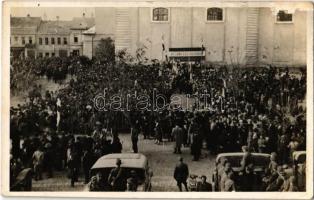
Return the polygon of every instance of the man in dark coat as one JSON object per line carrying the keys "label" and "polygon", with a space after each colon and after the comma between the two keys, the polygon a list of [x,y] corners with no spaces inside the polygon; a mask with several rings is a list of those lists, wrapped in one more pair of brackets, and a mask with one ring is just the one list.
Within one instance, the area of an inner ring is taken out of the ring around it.
{"label": "man in dark coat", "polygon": [[189,170],[187,164],[184,163],[182,157],[179,158],[179,162],[176,166],[174,172],[174,179],[177,181],[177,185],[180,191],[182,191],[182,183],[184,186],[186,191],[188,191],[187,184],[187,179],[189,174]]}
{"label": "man in dark coat", "polygon": [[82,161],[84,173],[85,179],[85,184],[89,182],[90,177],[89,176],[89,172],[91,168],[94,163],[95,159],[95,157],[91,150],[86,150],[84,153],[83,158],[82,156]]}
{"label": "man in dark coat", "polygon": [[196,120],[193,120],[189,130],[189,134],[191,137],[191,153],[193,156],[193,161],[198,161],[201,154],[202,142],[202,138],[199,132],[198,123],[196,123]]}
{"label": "man in dark coat", "polygon": [[131,175],[127,180],[127,191],[137,192],[135,191],[137,191],[138,183],[138,178],[136,173],[135,170],[133,170],[131,171]]}
{"label": "man in dark coat", "polygon": [[203,181],[199,182],[199,184],[197,186],[197,191],[203,192],[207,192],[212,191],[212,185],[206,181],[207,178],[204,174],[202,177],[201,175],[201,180]]}
{"label": "man in dark coat", "polygon": [[184,132],[182,128],[177,124],[176,125],[173,129],[172,132],[173,137],[175,138],[175,142],[174,153],[182,154],[181,153],[181,147],[183,142]]}
{"label": "man in dark coat", "polygon": [[99,172],[94,176],[92,177],[90,182],[89,185],[89,191],[109,191],[106,189],[108,189],[106,185],[106,180],[105,182],[104,177],[102,173],[100,172]]}
{"label": "man in dark coat", "polygon": [[134,126],[131,131],[131,135],[132,147],[134,153],[138,153],[138,138],[140,130],[139,124],[137,120]]}
{"label": "man in dark coat", "polygon": [[112,143],[111,144],[111,149],[113,153],[121,153],[122,151],[122,143],[121,143],[119,138],[118,136],[114,136],[113,139]]}
{"label": "man in dark coat", "polygon": [[78,175],[80,163],[80,158],[78,154],[78,152],[74,145],[71,143],[67,151],[67,165],[69,169],[69,177],[71,180],[71,187],[74,187],[74,183],[78,180]]}
{"label": "man in dark coat", "polygon": [[117,166],[111,170],[110,174],[108,178],[108,184],[112,186],[112,190],[115,191],[125,191],[127,189],[126,178],[123,169],[121,167],[121,160],[119,159],[117,159],[116,164]]}

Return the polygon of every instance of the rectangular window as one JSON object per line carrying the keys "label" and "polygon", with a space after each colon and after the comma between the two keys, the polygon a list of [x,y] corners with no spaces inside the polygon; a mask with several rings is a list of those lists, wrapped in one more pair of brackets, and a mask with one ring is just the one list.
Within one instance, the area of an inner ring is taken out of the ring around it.
{"label": "rectangular window", "polygon": [[49,57],[49,52],[46,52],[45,55],[45,57]]}
{"label": "rectangular window", "polygon": [[29,44],[32,44],[32,37],[29,37]]}
{"label": "rectangular window", "polygon": [[286,10],[280,10],[277,14],[277,22],[292,22],[293,18],[293,15],[287,12],[289,11]]}
{"label": "rectangular window", "polygon": [[165,21],[167,22],[169,18],[169,12],[168,8],[164,8],[160,7],[159,8],[155,8],[152,10],[153,14],[152,12],[153,18],[152,17],[153,21]]}
{"label": "rectangular window", "polygon": [[55,43],[55,38],[51,38],[51,44],[54,45]]}
{"label": "rectangular window", "polygon": [[59,36],[57,39],[57,44],[60,45],[61,45],[61,38]]}
{"label": "rectangular window", "polygon": [[65,50],[61,49],[60,51],[59,49],[59,56],[62,57],[67,57],[68,55],[68,54],[67,50]]}
{"label": "rectangular window", "polygon": [[39,45],[42,45],[43,41],[42,38],[39,38]]}
{"label": "rectangular window", "polygon": [[67,38],[65,36],[63,39],[63,44],[66,45],[67,45]]}
{"label": "rectangular window", "polygon": [[41,58],[43,57],[43,53],[41,52],[39,52],[38,57]]}
{"label": "rectangular window", "polygon": [[25,42],[25,37],[22,37],[22,43],[24,46]]}
{"label": "rectangular window", "polygon": [[223,21],[223,10],[222,8],[218,8],[214,7],[212,8],[208,8],[207,11],[207,21]]}
{"label": "rectangular window", "polygon": [[48,45],[49,44],[49,40],[46,36],[45,41],[45,45]]}
{"label": "rectangular window", "polygon": [[55,53],[51,53],[51,56],[54,57],[55,55]]}
{"label": "rectangular window", "polygon": [[14,38],[15,42],[19,41],[18,40],[18,37],[16,35]]}
{"label": "rectangular window", "polygon": [[74,37],[74,43],[78,43],[78,37]]}
{"label": "rectangular window", "polygon": [[73,50],[72,55],[73,56],[79,56],[79,50]]}

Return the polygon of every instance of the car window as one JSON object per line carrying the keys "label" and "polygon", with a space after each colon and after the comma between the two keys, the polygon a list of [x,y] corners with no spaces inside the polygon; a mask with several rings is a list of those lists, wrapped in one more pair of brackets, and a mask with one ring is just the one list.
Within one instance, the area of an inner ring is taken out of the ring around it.
{"label": "car window", "polygon": [[[268,157],[260,156],[252,156],[253,163],[255,167],[264,167],[268,165],[269,163],[269,159]],[[231,167],[232,167],[236,168],[241,167],[241,162],[243,158],[243,156],[228,156],[223,158],[227,159],[229,163],[230,161]]]}
{"label": "car window", "polygon": [[[125,170],[124,173],[126,177],[125,177],[126,179],[130,177],[131,171],[133,170],[135,171],[138,178],[140,184],[142,184],[145,180],[146,176],[145,175],[145,169],[131,168],[122,168]],[[93,176],[100,172],[102,173],[105,179],[106,180],[107,180],[109,176],[111,171],[114,168],[103,168],[101,169],[92,169],[91,171],[91,175]]]}
{"label": "car window", "polygon": [[269,163],[269,159],[268,157],[258,156],[253,156],[253,161],[255,166],[264,167],[268,165]]}
{"label": "car window", "polygon": [[296,162],[299,164],[301,164],[305,163],[306,159],[306,154],[300,154],[297,158]]}

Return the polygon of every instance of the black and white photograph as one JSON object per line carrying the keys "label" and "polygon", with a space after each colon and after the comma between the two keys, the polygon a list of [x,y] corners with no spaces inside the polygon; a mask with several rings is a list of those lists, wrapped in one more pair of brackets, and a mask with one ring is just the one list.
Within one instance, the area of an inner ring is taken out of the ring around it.
{"label": "black and white photograph", "polygon": [[309,125],[313,113],[309,114],[308,105],[314,103],[308,85],[313,76],[308,53],[310,40],[308,35],[313,25],[313,5],[305,3],[259,4],[239,3],[230,4],[203,2],[199,5],[149,4],[134,6],[63,6],[43,6],[39,1],[28,7],[16,5],[9,10],[9,44],[7,55],[9,74],[1,74],[9,79],[7,132],[1,132],[7,136],[8,155],[8,170],[4,171],[10,179],[7,183],[10,192],[18,193],[55,192],[95,193],[99,194],[129,192],[179,192],[175,195],[191,192],[205,192],[208,198],[211,194],[223,192],[260,192],[265,193],[284,192],[299,193],[312,192],[313,188],[306,186],[314,181],[307,178],[312,176],[312,146]]}

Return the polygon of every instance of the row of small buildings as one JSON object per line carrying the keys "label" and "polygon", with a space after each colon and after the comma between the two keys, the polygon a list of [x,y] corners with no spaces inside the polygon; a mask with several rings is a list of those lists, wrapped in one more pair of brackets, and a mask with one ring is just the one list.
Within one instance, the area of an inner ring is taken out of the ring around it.
{"label": "row of small buildings", "polygon": [[58,16],[57,19],[53,21],[42,20],[42,17],[31,17],[29,14],[25,17],[11,17],[11,35],[10,39],[11,49],[11,57],[29,57],[33,58],[40,57],[50,57],[57,56],[64,57],[72,55],[83,55],[83,38],[84,32],[95,25],[94,18],[87,18],[84,13],[83,16],[74,18],[69,21],[61,21]]}
{"label": "row of small buildings", "polygon": [[27,56],[31,57],[58,56],[82,55],[92,58],[95,54],[95,50],[100,39],[109,37],[114,40],[116,51],[127,49],[128,53],[135,57],[138,49],[145,49],[145,56],[149,59],[187,61],[198,61],[256,66],[259,65],[270,64],[288,66],[306,66],[307,35],[308,29],[307,25],[310,14],[311,5],[298,3],[269,7],[220,7],[216,6],[199,7],[95,7],[95,18],[79,17],[69,21],[62,21],[58,19],[54,21],[44,21],[40,18],[27,16],[22,18],[11,17],[11,56]]}

